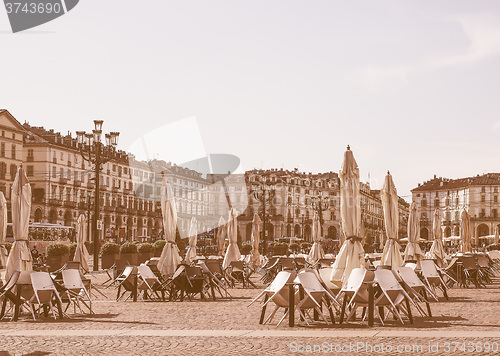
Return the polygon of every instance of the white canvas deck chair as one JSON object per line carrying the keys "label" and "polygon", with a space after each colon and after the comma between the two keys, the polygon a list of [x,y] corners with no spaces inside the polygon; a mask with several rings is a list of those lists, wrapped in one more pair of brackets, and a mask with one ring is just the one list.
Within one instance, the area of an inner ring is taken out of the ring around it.
{"label": "white canvas deck chair", "polygon": [[331,323],[334,324],[334,316],[331,304],[336,302],[335,298],[321,284],[316,270],[312,271],[304,270],[297,275],[297,277],[304,291],[304,297],[299,302],[296,307],[302,317],[308,326],[310,325],[306,317],[306,315],[312,320],[313,320],[307,311],[311,309],[316,311],[319,316],[328,324],[329,323],[324,315],[323,316],[322,309],[324,304],[328,310],[330,315]]}
{"label": "white canvas deck chair", "polygon": [[[152,299],[153,293],[157,298],[159,300],[165,300],[165,288],[163,288],[162,284],[158,278],[154,273],[149,266],[143,264],[138,267],[139,280],[138,283],[138,292],[143,291],[144,293],[143,299]],[[162,296],[159,295],[158,292],[161,292]]]}
{"label": "white canvas deck chair", "polygon": [[[292,282],[295,278],[296,275],[294,271],[280,271],[276,276],[272,283],[255,298],[251,302],[248,306],[249,306],[264,296],[264,302],[262,306],[262,314],[265,310],[266,306],[271,302],[275,303],[275,308],[263,322],[265,324],[272,321],[273,318],[279,308],[283,308],[286,310],[283,316],[278,323],[278,327],[289,314],[288,306],[289,308],[289,287],[285,284]],[[295,292],[295,305],[298,303],[297,292]]]}
{"label": "white canvas deck chair", "polygon": [[[364,304],[368,305],[369,297],[368,285],[363,282],[369,282],[374,280],[374,273],[363,268],[356,268],[352,270],[347,282],[339,292],[336,299],[339,301],[343,298],[342,307],[340,318],[340,323],[343,323],[346,309],[351,308],[357,303],[360,305]],[[349,318],[353,316],[355,311],[349,315]]]}
{"label": "white canvas deck chair", "polygon": [[[413,322],[409,303],[411,302],[411,299],[400,284],[391,270],[385,269],[377,269],[375,272],[375,280],[378,284],[382,293],[377,297],[375,299],[375,310],[382,324],[384,325],[384,317],[380,315],[377,307],[384,307],[388,309],[387,316],[390,312],[397,317],[402,324],[405,324],[401,316],[400,311],[404,313],[409,319],[411,324]],[[406,306],[402,303],[407,301]]]}
{"label": "white canvas deck chair", "polygon": [[63,284],[66,289],[66,294],[69,300],[69,302],[66,307],[65,312],[69,307],[72,302],[74,309],[74,313],[76,313],[76,308],[80,309],[80,313],[84,314],[80,304],[82,304],[89,310],[90,314],[93,314],[92,307],[92,301],[89,292],[86,288],[81,277],[79,270],[75,269],[68,269],[62,271]]}
{"label": "white canvas deck chair", "polygon": [[[42,307],[49,307],[55,320],[57,316],[52,305],[55,303],[53,302],[63,304],[50,275],[48,272],[31,272],[31,282],[33,290],[33,295],[29,301],[33,312],[34,317],[40,314]],[[36,311],[34,305],[38,305],[38,309]]]}
{"label": "white canvas deck chair", "polygon": [[443,292],[444,297],[448,300],[447,288],[433,260],[427,259],[421,260],[421,268],[422,274],[426,283],[428,287],[432,288],[435,292],[435,287],[439,287]]}
{"label": "white canvas deck chair", "polygon": [[432,316],[432,315],[429,303],[429,296],[438,301],[437,297],[422,281],[418,276],[414,270],[409,267],[401,267],[398,269],[398,273],[408,294],[413,300],[415,306],[422,316],[425,316],[425,313],[418,303],[419,302],[425,303],[427,307],[428,316]]}

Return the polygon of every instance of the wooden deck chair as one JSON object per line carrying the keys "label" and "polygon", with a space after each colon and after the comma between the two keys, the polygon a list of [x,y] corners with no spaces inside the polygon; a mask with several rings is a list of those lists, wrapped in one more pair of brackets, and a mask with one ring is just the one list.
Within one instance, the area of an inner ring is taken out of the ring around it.
{"label": "wooden deck chair", "polygon": [[4,318],[6,314],[7,304],[10,301],[10,307],[9,311],[11,310],[18,300],[18,299],[15,293],[15,287],[20,275],[20,271],[14,271],[11,276],[9,280],[0,288],[0,300],[2,303],[2,307],[0,315],[0,320]]}
{"label": "wooden deck chair", "polygon": [[[127,266],[122,273],[117,279],[119,283],[117,287],[117,297],[116,301],[119,301],[127,292],[131,292],[130,293],[125,300],[125,301],[129,299],[132,295],[134,291],[134,278],[135,278],[134,274],[137,273],[137,266]],[[123,292],[120,294],[122,288],[123,288]]]}
{"label": "wooden deck chair", "polygon": [[209,280],[210,287],[214,288],[220,294],[221,298],[228,298],[232,299],[231,295],[227,290],[225,282],[221,280],[207,267],[206,262],[200,262],[200,266],[203,270],[204,274],[208,276]]}

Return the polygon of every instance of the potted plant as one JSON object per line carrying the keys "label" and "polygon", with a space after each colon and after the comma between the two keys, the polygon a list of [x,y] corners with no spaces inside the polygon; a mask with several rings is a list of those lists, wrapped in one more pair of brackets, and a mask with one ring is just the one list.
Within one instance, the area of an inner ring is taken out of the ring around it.
{"label": "potted plant", "polygon": [[149,260],[152,256],[153,258],[153,245],[150,243],[141,243],[137,249],[138,253],[138,261],[139,263],[143,263],[147,260]]}
{"label": "potted plant", "polygon": [[138,261],[137,246],[134,242],[124,242],[120,247],[120,260],[122,261],[126,261],[128,265],[129,264],[134,265],[138,265]]}
{"label": "potted plant", "polygon": [[160,257],[166,243],[166,240],[162,239],[155,241],[153,245],[154,252],[154,256],[156,257]]}
{"label": "potted plant", "polygon": [[106,269],[111,267],[115,262],[120,251],[120,247],[118,244],[111,242],[106,242],[101,248],[101,264],[103,269]]}
{"label": "potted plant", "polygon": [[60,243],[54,243],[47,246],[47,264],[49,267],[49,273],[57,270],[64,266],[64,265],[69,259],[70,248],[67,244],[58,242]]}

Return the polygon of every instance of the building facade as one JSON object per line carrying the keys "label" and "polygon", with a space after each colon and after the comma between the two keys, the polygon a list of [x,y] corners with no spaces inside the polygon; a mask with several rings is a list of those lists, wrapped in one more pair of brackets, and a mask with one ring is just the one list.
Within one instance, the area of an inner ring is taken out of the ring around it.
{"label": "building facade", "polygon": [[432,220],[435,209],[440,209],[442,214],[443,237],[460,236],[460,222],[461,214],[464,209],[469,212],[471,219],[471,228],[472,236],[476,238],[495,234],[495,229],[500,227],[500,203],[498,199],[500,187],[500,173],[490,173],[472,177],[456,179],[451,179],[434,176],[434,178],[424,182],[412,190],[412,199],[417,204],[421,217],[421,237],[425,239],[433,239]]}

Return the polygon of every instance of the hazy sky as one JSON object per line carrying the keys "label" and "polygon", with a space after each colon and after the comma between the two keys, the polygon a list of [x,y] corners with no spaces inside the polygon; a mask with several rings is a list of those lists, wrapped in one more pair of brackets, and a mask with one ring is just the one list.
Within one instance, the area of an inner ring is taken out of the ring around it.
{"label": "hazy sky", "polygon": [[[235,154],[240,157],[245,169],[274,167],[319,172],[339,170],[346,145],[351,144],[365,182],[370,174],[373,188],[380,188],[386,171],[390,169],[400,195],[408,195],[411,188],[435,175],[453,178],[500,170],[498,155],[500,147],[500,3],[496,1],[300,1],[282,0],[248,1],[82,0],[72,11],[58,19],[29,31],[12,35],[5,10],[0,11],[1,68],[0,107],[7,109],[19,120],[65,132],[92,128],[94,119],[104,119],[104,131],[121,131],[120,147],[126,149],[143,135],[173,121],[196,117],[206,152]],[[185,133],[184,145],[189,146],[190,135]]]}

